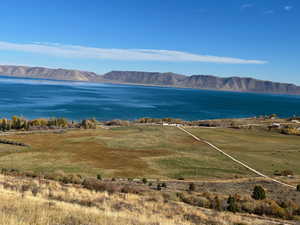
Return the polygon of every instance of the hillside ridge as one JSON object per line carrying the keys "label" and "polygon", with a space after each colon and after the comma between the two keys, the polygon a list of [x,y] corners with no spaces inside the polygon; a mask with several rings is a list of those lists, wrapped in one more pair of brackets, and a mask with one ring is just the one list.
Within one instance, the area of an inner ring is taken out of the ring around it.
{"label": "hillside ridge", "polygon": [[15,77],[38,78],[44,79],[63,80],[74,81],[97,82],[122,83],[147,85],[168,86],[186,88],[220,90],[261,93],[296,94],[300,94],[300,86],[289,83],[284,83],[260,80],[249,77],[239,77],[235,76],[229,77],[219,77],[212,75],[195,75],[187,76],[182,74],[178,74],[170,72],[165,73],[157,72],[127,71],[112,71],[102,75],[92,72],[77,70],[65,69],[57,68],[59,69],[54,69],[42,67],[16,66],[6,65],[0,65],[0,75],[12,76]]}

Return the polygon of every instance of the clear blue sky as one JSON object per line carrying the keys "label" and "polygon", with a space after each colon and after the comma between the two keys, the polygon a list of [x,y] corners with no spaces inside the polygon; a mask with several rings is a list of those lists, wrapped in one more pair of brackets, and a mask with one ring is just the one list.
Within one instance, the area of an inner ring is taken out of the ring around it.
{"label": "clear blue sky", "polygon": [[134,70],[167,72],[168,71],[186,74],[213,74],[221,76],[249,76],[257,78],[285,82],[292,82],[300,85],[300,74],[299,70],[300,56],[300,0],[160,0],[64,0],[29,0],[23,1],[17,0],[1,1],[0,8],[0,64],[12,64],[70,68],[86,70],[104,73],[113,70]]}

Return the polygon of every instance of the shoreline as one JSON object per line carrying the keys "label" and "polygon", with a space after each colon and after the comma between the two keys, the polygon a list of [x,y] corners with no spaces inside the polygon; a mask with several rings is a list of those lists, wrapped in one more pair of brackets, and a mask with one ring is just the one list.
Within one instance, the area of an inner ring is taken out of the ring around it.
{"label": "shoreline", "polygon": [[10,75],[0,74],[0,78],[4,77],[7,78],[35,80],[41,80],[62,82],[73,82],[80,83],[97,84],[101,84],[122,85],[136,86],[149,87],[153,87],[170,88],[181,89],[194,90],[207,91],[228,92],[233,93],[252,94],[265,95],[278,96],[276,95],[285,96],[300,96],[300,93],[292,93],[272,92],[268,92],[246,91],[241,90],[223,89],[204,88],[190,87],[184,87],[173,85],[167,85],[151,84],[137,83],[121,82],[123,81],[106,80],[104,79],[99,81],[79,80],[65,80],[57,79],[43,78],[35,76],[36,75],[28,77],[16,75]]}

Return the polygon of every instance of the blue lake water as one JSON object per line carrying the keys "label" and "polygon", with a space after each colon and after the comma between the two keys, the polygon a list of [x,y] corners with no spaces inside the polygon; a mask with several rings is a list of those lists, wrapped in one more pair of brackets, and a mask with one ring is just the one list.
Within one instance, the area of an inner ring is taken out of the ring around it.
{"label": "blue lake water", "polygon": [[187,89],[159,87],[150,87],[130,85],[104,84],[95,84],[80,82],[64,82],[47,80],[15,78],[0,76],[0,117],[10,117],[14,115],[24,116],[29,119],[40,117],[64,117],[75,120],[94,117],[100,120],[121,119],[134,119],[144,117],[151,117],[160,118],[164,117],[181,118],[187,120],[191,120],[221,118],[231,118],[250,117],[275,113],[283,117],[287,117],[295,115],[300,115],[300,96],[244,93]]}

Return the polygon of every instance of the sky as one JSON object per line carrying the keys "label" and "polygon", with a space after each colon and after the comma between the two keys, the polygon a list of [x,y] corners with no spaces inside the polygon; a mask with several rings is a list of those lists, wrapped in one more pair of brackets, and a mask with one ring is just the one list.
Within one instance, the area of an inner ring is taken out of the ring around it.
{"label": "sky", "polygon": [[114,70],[155,71],[160,72],[172,72],[189,75],[202,74],[216,75],[224,77],[233,76],[252,77],[260,79],[300,84],[299,64],[300,60],[300,0],[105,0],[51,0],[1,1],[0,8],[0,64],[38,66],[57,68],[77,69],[91,71],[101,74]]}

